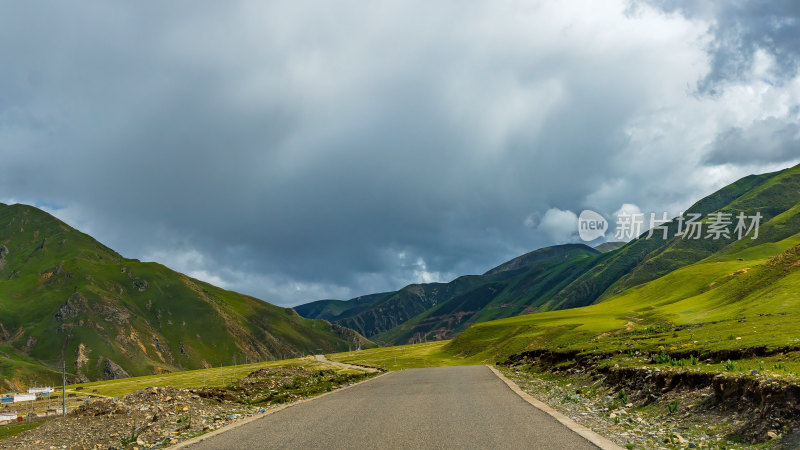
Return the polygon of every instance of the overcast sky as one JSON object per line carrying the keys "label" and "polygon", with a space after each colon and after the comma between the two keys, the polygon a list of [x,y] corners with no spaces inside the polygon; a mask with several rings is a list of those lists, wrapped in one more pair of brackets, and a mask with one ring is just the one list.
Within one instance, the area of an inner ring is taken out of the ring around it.
{"label": "overcast sky", "polygon": [[448,281],[459,274],[480,273],[512,257],[545,245],[577,241],[574,216],[589,207],[611,218],[619,209],[678,213],[698,199],[744,175],[780,169],[800,162],[799,6],[795,1],[669,1],[401,1],[37,2],[0,0],[0,201],[39,205],[128,257],[160,262],[187,274],[282,305],[293,305],[321,298],[346,298],[423,281]]}

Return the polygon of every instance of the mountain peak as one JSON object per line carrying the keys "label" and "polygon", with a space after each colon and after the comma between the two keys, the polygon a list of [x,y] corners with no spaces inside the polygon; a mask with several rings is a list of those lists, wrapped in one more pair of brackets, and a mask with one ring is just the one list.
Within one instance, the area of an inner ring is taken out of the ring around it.
{"label": "mountain peak", "polygon": [[601,252],[581,243],[577,244],[564,244],[546,247],[538,249],[512,259],[489,270],[483,275],[492,275],[506,271],[515,270],[535,263],[539,263],[547,261],[555,262],[560,261],[565,261],[573,258],[596,254]]}

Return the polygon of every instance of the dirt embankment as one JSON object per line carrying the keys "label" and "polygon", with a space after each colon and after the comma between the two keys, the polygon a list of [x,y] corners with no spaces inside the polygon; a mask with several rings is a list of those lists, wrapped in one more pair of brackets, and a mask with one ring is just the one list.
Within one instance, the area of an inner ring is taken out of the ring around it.
{"label": "dirt embankment", "polygon": [[735,431],[748,443],[759,443],[768,440],[774,435],[800,427],[800,385],[772,379],[760,379],[753,376],[720,374],[686,371],[661,370],[645,368],[627,367],[612,367],[597,372],[605,376],[604,383],[626,391],[632,396],[643,398],[649,402],[657,402],[662,395],[670,392],[695,391],[711,388],[714,395],[706,399],[699,407],[708,410],[713,410],[744,418],[743,424]]}
{"label": "dirt embankment", "polygon": [[[705,362],[718,363],[730,360],[736,360],[748,358],[765,357],[800,351],[800,346],[790,346],[769,348],[765,346],[750,347],[715,350],[677,350],[660,352],[663,354],[677,360],[694,357]],[[596,365],[600,362],[615,357],[626,355],[627,351],[618,351],[605,353],[585,354],[575,350],[564,350],[536,349],[509,356],[501,365],[512,365],[524,360],[535,360],[553,365],[573,361],[577,364],[588,366]]]}
{"label": "dirt embankment", "polygon": [[[576,375],[587,376],[617,392],[624,391],[632,403],[643,406],[673,401],[682,397],[704,399],[696,405],[695,411],[713,412],[718,419],[737,424],[733,433],[739,441],[750,444],[761,443],[779,436],[796,434],[800,427],[800,385],[781,378],[764,376],[756,371],[748,373],[722,373],[706,372],[690,367],[621,367],[601,364],[613,355],[582,355],[577,352],[564,352],[545,350],[535,350],[511,356],[503,365],[520,367],[531,364],[552,374]],[[781,352],[760,348],[728,350],[704,354],[704,362],[732,360],[744,357],[765,356]]]}

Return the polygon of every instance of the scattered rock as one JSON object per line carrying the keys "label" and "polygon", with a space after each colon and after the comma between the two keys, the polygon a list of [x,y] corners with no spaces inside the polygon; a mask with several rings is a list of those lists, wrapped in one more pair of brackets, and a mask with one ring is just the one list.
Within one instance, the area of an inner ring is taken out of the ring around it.
{"label": "scattered rock", "polygon": [[771,440],[776,439],[778,438],[778,434],[774,431],[773,432],[772,430],[767,432],[767,438]]}

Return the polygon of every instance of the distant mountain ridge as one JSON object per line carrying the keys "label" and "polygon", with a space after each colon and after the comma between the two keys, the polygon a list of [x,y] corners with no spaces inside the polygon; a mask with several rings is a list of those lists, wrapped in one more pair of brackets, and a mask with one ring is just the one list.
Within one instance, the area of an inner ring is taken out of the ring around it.
{"label": "distant mountain ridge", "polygon": [[777,172],[747,176],[698,201],[687,210],[687,214],[699,214],[706,219],[710,213],[761,215],[763,224],[758,240],[745,239],[740,241],[733,236],[720,239],[684,239],[677,236],[678,222],[674,220],[667,224],[669,239],[639,237],[628,243],[608,243],[595,250],[582,244],[549,247],[520,256],[500,265],[481,276],[462,277],[444,285],[452,287],[443,295],[415,294],[441,285],[411,285],[372,304],[331,316],[330,321],[355,329],[380,343],[399,344],[424,340],[450,338],[473,324],[528,313],[581,307],[604,301],[619,293],[667,275],[674,271],[722,253],[785,239],[800,230],[800,165]]}
{"label": "distant mountain ridge", "polygon": [[319,351],[346,350],[349,346],[373,345],[356,332],[322,320],[307,320],[289,308],[281,308],[252,297],[225,290],[176,272],[156,263],[145,263],[126,258],[45,212],[31,206],[0,204],[0,369],[1,377],[18,386],[35,379],[41,382],[59,379],[62,354],[71,380],[93,380],[214,366],[239,360],[267,360]]}
{"label": "distant mountain ridge", "polygon": [[393,293],[393,292],[380,293],[361,296],[348,300],[333,300],[335,299],[320,300],[294,307],[294,308],[302,317],[310,317],[328,320],[332,320],[341,315],[347,311],[357,308],[361,308],[372,304],[384,298]]}
{"label": "distant mountain ridge", "polygon": [[[413,284],[391,293],[376,294],[380,297],[364,296],[346,301],[334,301],[339,313],[332,314],[329,300],[318,301],[296,307],[297,312],[309,318],[320,318],[324,315],[327,320],[358,331],[368,337],[375,336],[383,342],[398,342],[446,337],[450,332],[468,325],[469,314],[461,308],[452,308],[453,304],[461,302],[464,307],[463,299],[479,297],[488,301],[514,286],[514,282],[534,268],[552,267],[576,259],[601,253],[583,244],[565,244],[536,250],[494,267],[482,275],[469,275],[460,277],[448,283]],[[441,323],[424,330],[415,329],[410,336],[394,337],[390,334],[410,320],[433,311],[442,312],[445,304],[449,304],[451,310],[446,318],[440,318]],[[326,310],[318,309],[322,304],[330,306]],[[520,310],[530,306],[525,304]],[[483,292],[483,296],[476,293]]]}

